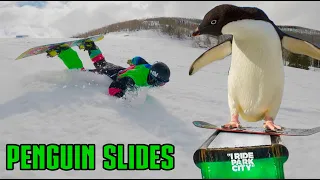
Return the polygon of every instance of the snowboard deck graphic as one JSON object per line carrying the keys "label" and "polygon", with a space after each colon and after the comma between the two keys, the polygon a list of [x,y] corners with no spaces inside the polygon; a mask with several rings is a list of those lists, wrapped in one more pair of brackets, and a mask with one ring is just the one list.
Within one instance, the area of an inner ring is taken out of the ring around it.
{"label": "snowboard deck graphic", "polygon": [[232,129],[223,128],[213,124],[203,121],[193,121],[193,125],[199,128],[210,129],[214,129],[226,132],[236,132],[243,133],[260,134],[269,135],[288,136],[309,136],[320,132],[320,127],[308,128],[284,128],[283,130],[275,131],[267,130],[262,127],[244,127],[240,128]]}
{"label": "snowboard deck graphic", "polygon": [[78,39],[75,40],[62,42],[49,44],[37,46],[29,49],[21,54],[20,56],[15,59],[16,60],[17,60],[28,57],[41,54],[46,52],[48,50],[62,44],[67,44],[71,47],[77,46],[87,39],[91,39],[93,41],[99,41],[103,39],[104,37],[105,36],[101,34],[101,35],[90,36],[90,37]]}

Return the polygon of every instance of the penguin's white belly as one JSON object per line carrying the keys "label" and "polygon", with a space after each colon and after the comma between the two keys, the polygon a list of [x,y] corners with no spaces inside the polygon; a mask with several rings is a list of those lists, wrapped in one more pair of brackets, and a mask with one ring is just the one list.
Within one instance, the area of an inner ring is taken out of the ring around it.
{"label": "penguin's white belly", "polygon": [[240,114],[244,120],[251,121],[257,121],[262,119],[267,111],[270,116],[276,116],[281,102],[283,92],[284,80],[284,74],[281,48],[280,41],[264,39],[264,41],[251,39],[249,40],[234,40],[232,47],[232,60],[228,80],[228,85],[229,105],[231,102],[231,108],[235,108]]}

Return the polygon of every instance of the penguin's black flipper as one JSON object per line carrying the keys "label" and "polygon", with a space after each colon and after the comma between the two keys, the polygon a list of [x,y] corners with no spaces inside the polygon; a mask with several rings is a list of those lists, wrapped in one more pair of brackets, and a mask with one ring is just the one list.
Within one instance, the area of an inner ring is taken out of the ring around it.
{"label": "penguin's black flipper", "polygon": [[300,39],[308,42],[311,43],[319,48],[320,48],[320,31],[312,29],[296,26],[279,25],[278,27],[282,32],[286,34]]}
{"label": "penguin's black flipper", "polygon": [[232,40],[233,36],[227,35],[222,35],[217,37],[216,37],[218,41],[217,45],[209,49],[197,58],[192,64],[189,70],[189,75],[193,75],[194,74],[203,67],[206,66],[211,63],[218,60],[221,60],[230,55],[232,51]]}
{"label": "penguin's black flipper", "polygon": [[320,61],[320,48],[317,47],[317,46],[310,43],[306,41],[290,36],[283,36],[282,41],[281,39],[282,47],[283,47],[293,53],[297,54],[306,55]]}
{"label": "penguin's black flipper", "polygon": [[310,29],[301,27],[293,26],[278,26],[278,32],[280,36],[282,47],[293,53],[305,55],[311,57],[320,61],[320,31]]}

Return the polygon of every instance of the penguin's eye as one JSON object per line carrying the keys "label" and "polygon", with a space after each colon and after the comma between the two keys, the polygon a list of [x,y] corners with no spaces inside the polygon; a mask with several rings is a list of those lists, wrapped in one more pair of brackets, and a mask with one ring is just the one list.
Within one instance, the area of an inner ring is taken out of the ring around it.
{"label": "penguin's eye", "polygon": [[217,20],[213,20],[209,23],[211,23],[211,25],[213,25],[217,23]]}

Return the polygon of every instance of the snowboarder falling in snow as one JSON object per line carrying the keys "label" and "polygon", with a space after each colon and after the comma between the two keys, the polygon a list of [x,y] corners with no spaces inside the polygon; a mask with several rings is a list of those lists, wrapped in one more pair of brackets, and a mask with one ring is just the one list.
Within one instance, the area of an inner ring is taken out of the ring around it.
{"label": "snowboarder falling in snow", "polygon": [[146,60],[141,57],[137,56],[127,61],[129,67],[125,68],[111,63],[106,61],[99,48],[92,40],[87,40],[79,46],[79,49],[87,51],[96,69],[85,70],[83,66],[82,62],[77,53],[77,52],[67,45],[65,44],[59,46],[53,49],[47,51],[47,57],[53,57],[58,56],[64,63],[68,69],[80,69],[84,71],[88,71],[105,75],[109,76],[113,81],[110,85],[108,90],[109,96],[114,96],[120,98],[124,96],[127,91],[132,91],[137,90],[138,87],[157,87],[162,86],[169,82],[170,74],[170,69],[165,63],[161,62],[157,62],[151,65]]}

